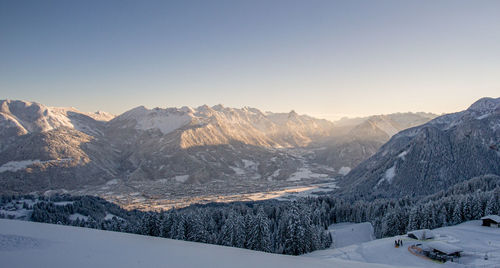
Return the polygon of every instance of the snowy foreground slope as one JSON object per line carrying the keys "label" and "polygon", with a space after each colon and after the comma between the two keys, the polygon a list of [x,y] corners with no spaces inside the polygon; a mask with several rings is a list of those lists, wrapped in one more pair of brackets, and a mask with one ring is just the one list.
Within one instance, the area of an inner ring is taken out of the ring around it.
{"label": "snowy foreground slope", "polygon": [[21,221],[0,219],[0,263],[2,267],[70,267],[74,268],[83,267],[216,267],[220,268],[229,267],[340,267],[401,267],[401,265],[393,266],[378,264],[371,264],[332,258],[314,258],[279,255],[234,248],[129,234],[74,227]]}
{"label": "snowy foreground slope", "polygon": [[[434,239],[423,241],[419,241],[403,236],[384,238],[362,243],[353,244],[345,247],[321,250],[310,253],[302,256],[310,257],[314,259],[331,260],[343,259],[369,263],[388,264],[397,266],[406,265],[424,267],[441,267],[445,266],[458,267],[500,267],[500,228],[485,227],[481,226],[481,221],[470,221],[458,225],[439,228],[432,230],[436,237]],[[408,251],[408,247],[414,244],[419,243],[425,244],[433,241],[442,241],[460,247],[464,250],[458,264],[449,262],[443,264],[413,255]],[[346,224],[336,228],[334,224],[330,229],[340,230],[339,239],[342,237],[348,239],[342,243],[351,244],[346,233],[350,228]],[[404,247],[394,248],[394,239],[403,239]],[[360,224],[352,224],[353,228],[366,233],[366,227],[361,227]],[[488,254],[488,260],[483,260],[486,253]]]}

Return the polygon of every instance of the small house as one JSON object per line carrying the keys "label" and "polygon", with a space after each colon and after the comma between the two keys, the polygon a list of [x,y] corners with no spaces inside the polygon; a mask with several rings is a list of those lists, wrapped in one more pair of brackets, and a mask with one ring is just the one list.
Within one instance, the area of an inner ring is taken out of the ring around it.
{"label": "small house", "polygon": [[500,224],[500,216],[496,215],[488,215],[481,218],[482,222],[482,226],[486,226],[498,228]]}
{"label": "small house", "polygon": [[456,256],[458,259],[463,251],[460,247],[453,245],[440,241],[434,241],[427,243],[427,245],[426,245],[429,249],[429,257],[442,261],[453,260]]}
{"label": "small house", "polygon": [[435,237],[434,233],[431,230],[427,229],[422,229],[420,230],[415,230],[407,233],[407,235],[410,239],[411,238],[419,240],[424,240],[431,239]]}

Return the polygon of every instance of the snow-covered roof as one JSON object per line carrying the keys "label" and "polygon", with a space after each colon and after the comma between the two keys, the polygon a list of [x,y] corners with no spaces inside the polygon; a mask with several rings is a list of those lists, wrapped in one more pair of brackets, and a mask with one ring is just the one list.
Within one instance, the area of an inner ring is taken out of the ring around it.
{"label": "snow-covered roof", "polygon": [[440,241],[434,241],[427,243],[427,245],[430,248],[446,254],[448,255],[464,251],[460,247],[453,245]]}
{"label": "snow-covered roof", "polygon": [[489,219],[496,222],[496,223],[500,223],[500,216],[496,215],[488,215],[483,217],[482,216],[481,220]]}
{"label": "snow-covered roof", "polygon": [[419,240],[430,239],[435,237],[434,233],[431,230],[427,229],[423,229],[419,230],[415,230],[407,233],[408,236],[412,235],[416,237]]}

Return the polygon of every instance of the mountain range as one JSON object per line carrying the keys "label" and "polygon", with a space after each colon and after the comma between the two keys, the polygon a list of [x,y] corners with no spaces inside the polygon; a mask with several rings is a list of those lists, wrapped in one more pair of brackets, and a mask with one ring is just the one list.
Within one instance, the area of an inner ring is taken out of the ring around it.
{"label": "mountain range", "polygon": [[219,105],[213,106],[150,109],[140,106],[115,117],[105,112],[85,113],[73,108],[58,108],[27,101],[1,100],[0,106],[0,181],[3,186],[1,193],[17,193],[55,191],[102,195],[141,194],[150,197],[198,196],[208,193],[237,193],[330,181],[335,178],[349,173],[350,169],[374,154],[394,134],[404,129],[425,123],[437,116],[429,113],[403,113],[342,120],[333,122],[291,112],[287,113],[273,113],[247,107],[239,109]]}

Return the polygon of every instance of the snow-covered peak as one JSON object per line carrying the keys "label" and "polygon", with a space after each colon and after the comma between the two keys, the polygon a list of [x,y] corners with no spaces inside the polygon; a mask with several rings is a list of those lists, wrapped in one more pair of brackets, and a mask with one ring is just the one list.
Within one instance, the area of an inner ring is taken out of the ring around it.
{"label": "snow-covered peak", "polygon": [[95,120],[99,121],[103,121],[106,122],[111,120],[116,116],[112,114],[102,111],[97,111],[93,113],[86,113],[86,115],[87,115]]}
{"label": "snow-covered peak", "polygon": [[71,107],[48,107],[38,103],[18,100],[0,100],[0,112],[10,126],[16,126],[24,131],[20,131],[25,134],[29,132],[40,132],[49,131],[57,128],[64,127],[72,128],[89,133],[93,131],[91,126],[94,122],[93,117],[79,111],[75,108]]}
{"label": "snow-covered peak", "polygon": [[136,107],[124,113],[118,117],[116,118],[134,118],[143,116],[149,111],[146,107],[141,105],[141,106]]}
{"label": "snow-covered peak", "polygon": [[178,108],[165,108],[167,109],[158,108],[148,109],[144,106],[139,106],[122,114],[112,121],[131,120],[135,121],[134,129],[142,130],[159,129],[163,134],[167,134],[190,123],[194,117],[192,109],[188,107]]}
{"label": "snow-covered peak", "polygon": [[199,112],[203,112],[212,111],[212,108],[205,104],[205,105],[200,106],[195,109],[195,110]]}
{"label": "snow-covered peak", "polygon": [[492,98],[486,97],[480,99],[471,105],[468,109],[470,111],[475,111],[483,113],[496,111],[495,110],[500,108],[500,98]]}
{"label": "snow-covered peak", "polygon": [[[500,112],[500,98],[490,98],[486,97],[480,99],[472,104],[468,109],[460,112],[445,114],[436,118],[432,120],[427,124],[422,126],[432,126],[444,130],[459,126],[471,120],[481,120],[486,118],[493,114]],[[415,134],[415,131],[411,130],[407,130],[402,132],[403,135],[406,132],[411,132]]]}
{"label": "snow-covered peak", "polygon": [[264,113],[258,109],[249,107],[239,108],[230,108],[220,104],[212,107],[205,105],[193,109],[188,107],[176,108],[160,108],[148,109],[142,106],[133,109],[112,120],[114,126],[121,128],[125,127],[143,131],[157,129],[164,134],[168,134],[183,128],[181,145],[187,147],[211,144],[225,144],[231,141],[239,141],[250,145],[288,147],[294,144],[304,145],[309,143],[312,136],[327,135],[333,123],[292,112],[291,116],[287,113],[278,114]]}
{"label": "snow-covered peak", "polygon": [[180,111],[187,113],[195,113],[195,110],[193,108],[186,106],[184,106],[180,108]]}
{"label": "snow-covered peak", "polygon": [[225,107],[221,104],[219,104],[212,107],[212,109],[216,111],[223,111]]}

